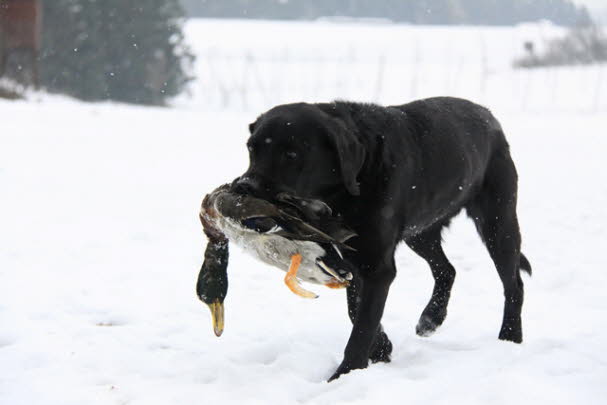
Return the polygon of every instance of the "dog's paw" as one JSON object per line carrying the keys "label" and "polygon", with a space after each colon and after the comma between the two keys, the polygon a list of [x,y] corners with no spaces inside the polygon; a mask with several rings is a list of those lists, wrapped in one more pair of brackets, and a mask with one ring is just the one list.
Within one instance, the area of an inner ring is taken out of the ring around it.
{"label": "dog's paw", "polygon": [[421,337],[428,337],[432,335],[440,325],[436,323],[433,319],[427,316],[422,315],[420,318],[416,327],[416,334]]}
{"label": "dog's paw", "polygon": [[420,317],[420,318],[416,327],[416,335],[423,337],[428,337],[432,335],[442,324],[446,318],[447,312],[446,307],[442,306],[435,305],[435,301],[431,301],[424,310]]}
{"label": "dog's paw", "polygon": [[501,340],[510,341],[516,343],[522,343],[523,340],[521,323],[520,319],[508,322],[506,322],[503,324],[499,334],[499,339]]}
{"label": "dog's paw", "polygon": [[393,349],[393,345],[385,333],[381,332],[376,341],[371,351],[369,358],[373,363],[382,362],[389,363],[391,360],[391,354]]}
{"label": "dog's paw", "polygon": [[344,368],[342,364],[333,374],[327,381],[327,382],[331,382],[337,379],[343,375],[348,373],[352,370],[349,368],[345,367]]}
{"label": "dog's paw", "polygon": [[334,373],[328,380],[327,382],[331,382],[335,380],[345,374],[348,374],[350,371],[358,369],[362,369],[367,368],[368,364],[368,362],[361,362],[360,364],[354,365],[344,360],[337,369]]}

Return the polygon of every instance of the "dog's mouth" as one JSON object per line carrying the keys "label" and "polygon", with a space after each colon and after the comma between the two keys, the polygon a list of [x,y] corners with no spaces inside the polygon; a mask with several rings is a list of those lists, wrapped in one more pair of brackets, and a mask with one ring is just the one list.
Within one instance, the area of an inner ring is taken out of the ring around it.
{"label": "dog's mouth", "polygon": [[237,194],[243,194],[268,201],[273,202],[279,201],[278,196],[283,193],[293,194],[296,191],[287,186],[279,184],[264,176],[260,176],[255,174],[245,174],[234,180],[230,186],[230,191]]}

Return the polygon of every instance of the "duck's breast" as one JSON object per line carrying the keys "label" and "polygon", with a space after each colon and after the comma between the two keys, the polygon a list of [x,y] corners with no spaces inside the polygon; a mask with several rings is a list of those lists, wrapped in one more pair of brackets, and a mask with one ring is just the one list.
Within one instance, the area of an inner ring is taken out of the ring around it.
{"label": "duck's breast", "polygon": [[227,218],[219,218],[216,224],[231,242],[239,246],[245,251],[263,262],[287,272],[291,263],[291,257],[296,254],[301,254],[302,260],[297,275],[300,280],[323,285],[332,280],[332,277],[323,272],[316,264],[316,260],[326,254],[325,250],[316,242],[308,241],[291,240],[275,234],[271,232],[261,233],[243,226]]}

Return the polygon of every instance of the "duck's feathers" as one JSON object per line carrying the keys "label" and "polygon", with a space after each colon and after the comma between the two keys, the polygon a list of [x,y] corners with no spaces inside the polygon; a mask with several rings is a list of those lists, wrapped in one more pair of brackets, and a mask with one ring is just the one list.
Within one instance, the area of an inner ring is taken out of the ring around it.
{"label": "duck's feathers", "polygon": [[327,204],[319,200],[303,198],[297,197],[287,193],[281,193],[276,196],[278,201],[285,204],[298,211],[306,220],[308,224],[322,231],[336,240],[341,243],[345,242],[349,239],[357,235],[355,232],[345,226],[339,219],[334,217],[332,210]]}
{"label": "duck's feathers", "polygon": [[[292,240],[313,241],[311,242],[331,244],[347,250],[355,250],[344,243],[344,242],[357,234],[328,217],[314,222],[326,224],[327,229],[323,230],[304,221],[298,217],[287,212],[289,209],[282,209],[270,202],[247,195],[230,192],[226,184],[215,191],[215,206],[221,215],[240,223],[244,226],[262,233],[272,233]],[[302,207],[309,207],[308,211],[310,215],[326,214],[331,212],[329,207],[321,201],[300,199],[289,196],[290,205],[296,205],[296,201],[301,200],[298,205]],[[308,202],[302,204],[303,200]]]}
{"label": "duck's feathers", "polygon": [[279,235],[291,239],[315,241],[313,242],[331,244],[347,250],[355,250],[344,243],[345,240],[340,238],[344,235],[337,237],[328,234],[296,217],[287,214],[283,212],[280,218],[278,218],[278,223],[283,229],[276,232]]}

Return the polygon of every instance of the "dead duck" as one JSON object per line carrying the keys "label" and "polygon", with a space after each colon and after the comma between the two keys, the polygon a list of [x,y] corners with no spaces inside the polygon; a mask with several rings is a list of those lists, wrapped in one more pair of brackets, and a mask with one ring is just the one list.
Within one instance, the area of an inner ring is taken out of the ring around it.
{"label": "dead duck", "polygon": [[200,219],[208,239],[204,262],[201,268],[197,284],[197,295],[211,310],[215,332],[218,337],[223,330],[223,302],[227,293],[227,270],[229,254],[229,241],[241,246],[245,251],[264,262],[287,272],[284,281],[291,291],[304,298],[317,298],[317,295],[300,286],[299,280],[320,284],[333,288],[345,288],[352,278],[353,267],[343,258],[342,250],[354,250],[344,243],[356,234],[343,226],[338,219],[332,217],[330,208],[320,201],[299,198],[286,194],[278,195],[276,204],[244,194],[231,193],[228,185],[223,185],[205,197],[201,205]]}

